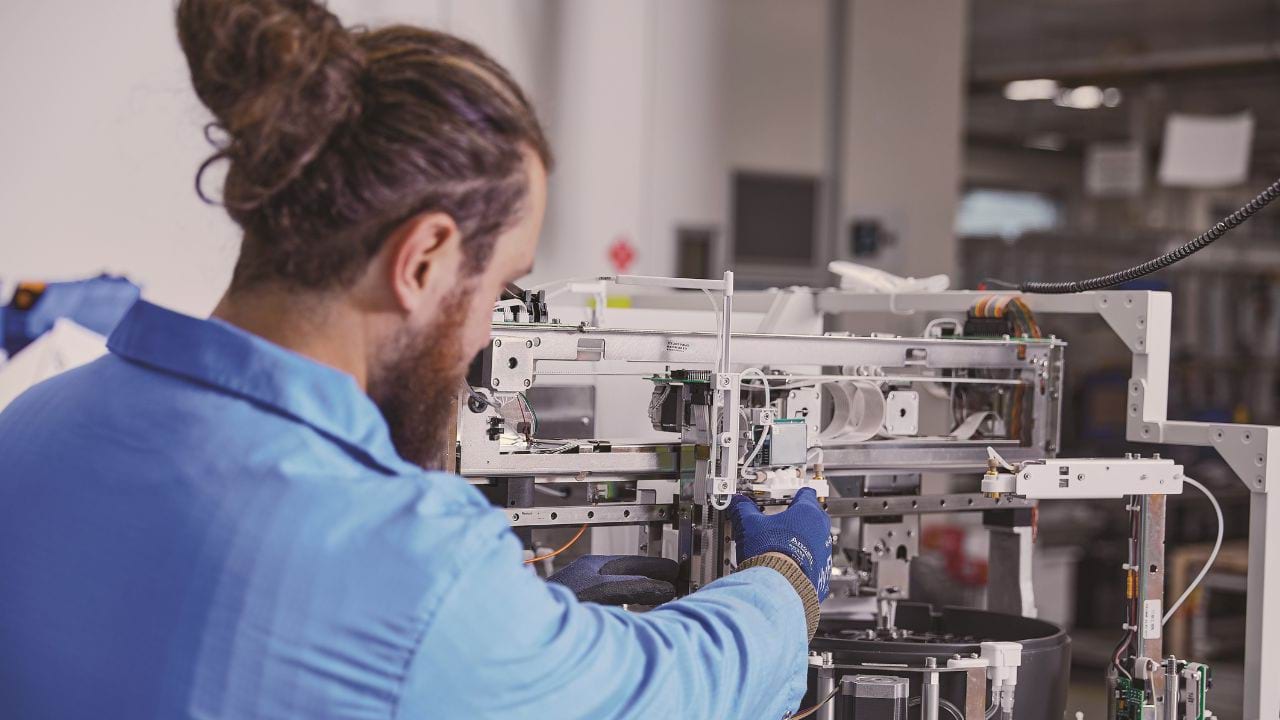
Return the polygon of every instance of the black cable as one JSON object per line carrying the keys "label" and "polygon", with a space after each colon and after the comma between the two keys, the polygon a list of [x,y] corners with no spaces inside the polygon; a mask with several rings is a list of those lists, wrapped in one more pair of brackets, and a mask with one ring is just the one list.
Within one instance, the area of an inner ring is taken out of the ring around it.
{"label": "black cable", "polygon": [[[1163,269],[1203,249],[1255,214],[1275,199],[1280,196],[1280,180],[1276,180],[1247,204],[1221,220],[1206,232],[1180,247],[1142,264],[1114,273],[1085,280],[1062,282],[1043,282],[1031,281],[1022,283],[1016,288],[1025,293],[1048,294],[1068,294],[1103,289],[1122,284]],[[987,279],[990,284],[1010,285],[999,280]]]}
{"label": "black cable", "polygon": [[790,716],[790,720],[800,720],[810,716],[832,699],[840,691],[840,686],[838,683],[835,688],[822,700],[816,704],[808,708],[802,710],[798,710],[796,714]]}
{"label": "black cable", "polygon": [[472,401],[479,406],[482,410],[486,408],[493,408],[497,409],[496,405],[477,391],[477,390],[464,380],[463,385],[469,394]]}

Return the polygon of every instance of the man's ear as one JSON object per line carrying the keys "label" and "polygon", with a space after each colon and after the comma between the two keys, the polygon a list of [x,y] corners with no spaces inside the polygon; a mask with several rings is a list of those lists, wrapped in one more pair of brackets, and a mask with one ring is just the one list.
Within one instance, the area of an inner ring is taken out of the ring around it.
{"label": "man's ear", "polygon": [[445,295],[459,272],[462,251],[461,234],[452,217],[444,213],[434,212],[419,215],[407,221],[394,233],[391,240],[390,281],[395,299],[401,310],[408,312]]}

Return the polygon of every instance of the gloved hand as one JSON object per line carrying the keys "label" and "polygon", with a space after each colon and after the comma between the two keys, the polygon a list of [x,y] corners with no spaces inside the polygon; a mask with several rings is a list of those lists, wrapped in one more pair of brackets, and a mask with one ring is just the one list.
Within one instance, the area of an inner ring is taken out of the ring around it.
{"label": "gloved hand", "polygon": [[606,555],[588,555],[579,558],[549,577],[547,581],[563,585],[573,591],[579,600],[607,605],[639,604],[644,605],[657,605],[674,599],[676,594],[674,584],[680,567],[676,561],[659,557]]}
{"label": "gloved hand", "polygon": [[727,512],[737,548],[738,563],[769,552],[782,553],[794,560],[815,588],[820,602],[828,596],[831,570],[831,551],[830,518],[818,502],[816,492],[811,488],[802,488],[794,496],[788,508],[780,513],[766,516],[759,509],[754,501],[742,495],[735,495]]}

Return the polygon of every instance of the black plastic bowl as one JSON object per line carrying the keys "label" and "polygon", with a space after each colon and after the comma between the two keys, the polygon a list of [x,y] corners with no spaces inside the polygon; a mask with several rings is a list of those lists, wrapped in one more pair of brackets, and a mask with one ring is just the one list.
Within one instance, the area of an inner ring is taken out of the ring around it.
{"label": "black plastic bowl", "polygon": [[[1042,620],[969,608],[947,607],[937,610],[925,603],[899,602],[896,618],[897,627],[911,632],[913,637],[900,640],[860,640],[861,632],[871,626],[864,620],[824,618],[809,648],[814,652],[831,652],[836,665],[869,664],[902,664],[922,666],[926,657],[935,657],[939,666],[944,668],[952,656],[979,653],[981,641],[1014,641],[1022,644],[1022,663],[1019,669],[1014,712],[1014,720],[1062,720],[1065,708],[1070,666],[1070,639],[1060,627]],[[941,696],[963,708],[964,682],[963,673],[944,673],[940,676]],[[837,718],[852,718],[852,707],[837,696]],[[816,670],[810,668],[810,688],[801,707],[813,705]],[[911,680],[912,697],[920,697],[920,673],[901,673]],[[867,674],[868,670],[837,670],[837,676]],[[918,705],[908,717],[919,718]],[[894,674],[890,668],[872,674]]]}

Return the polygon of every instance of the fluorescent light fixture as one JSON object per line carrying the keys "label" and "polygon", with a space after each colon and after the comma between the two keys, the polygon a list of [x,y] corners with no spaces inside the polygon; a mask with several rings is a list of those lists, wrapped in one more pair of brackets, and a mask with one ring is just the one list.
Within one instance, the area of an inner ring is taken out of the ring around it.
{"label": "fluorescent light fixture", "polygon": [[1012,81],[1006,84],[1003,91],[1004,97],[1009,100],[1017,101],[1040,100],[1052,100],[1058,96],[1059,86],[1056,80],[1048,79],[1027,79],[1023,80]]}
{"label": "fluorescent light fixture", "polygon": [[1065,149],[1067,142],[1065,136],[1060,133],[1046,132],[1030,136],[1024,143],[1024,146],[1028,148],[1051,151],[1061,151]]}
{"label": "fluorescent light fixture", "polygon": [[1062,89],[1054,100],[1055,105],[1076,109],[1095,109],[1101,107],[1104,101],[1104,92],[1100,87],[1090,85],[1069,89]]}

